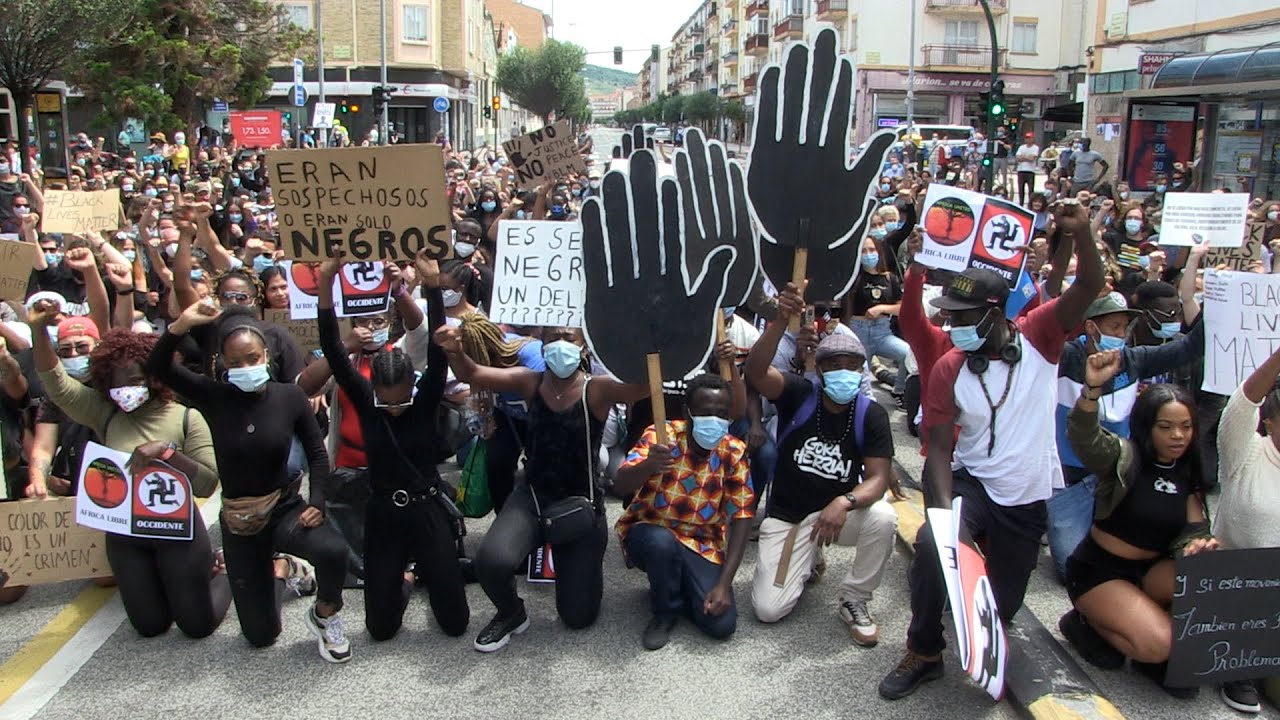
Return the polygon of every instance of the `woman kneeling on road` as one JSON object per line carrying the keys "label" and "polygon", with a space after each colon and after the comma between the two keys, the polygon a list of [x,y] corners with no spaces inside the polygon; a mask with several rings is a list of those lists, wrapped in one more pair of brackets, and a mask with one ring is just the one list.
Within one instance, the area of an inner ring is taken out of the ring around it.
{"label": "woman kneeling on road", "polygon": [[1172,643],[1172,623],[1168,610],[1173,598],[1175,558],[1217,548],[1219,542],[1210,535],[1201,480],[1201,456],[1195,407],[1189,392],[1177,385],[1159,384],[1147,388],[1137,399],[1131,415],[1131,438],[1124,441],[1099,425],[1097,401],[1102,388],[1122,367],[1119,350],[1089,355],[1082,394],[1069,415],[1067,433],[1072,446],[1087,468],[1098,476],[1093,527],[1066,563],[1066,583],[1074,608],[1059,621],[1060,630],[1088,662],[1105,669],[1119,669],[1127,656],[1136,669],[1152,678],[1174,697],[1194,698],[1199,689],[1162,686]]}
{"label": "woman kneeling on road", "polygon": [[[90,356],[90,385],[71,379],[59,361],[47,330],[59,311],[52,303],[41,301],[29,315],[36,367],[49,398],[71,419],[92,429],[105,447],[131,454],[127,465],[136,469],[158,459],[188,475],[194,495],[207,498],[217,486],[216,462],[210,432],[202,415],[173,401],[172,391],[143,370],[156,338],[116,328],[105,335]],[[129,621],[140,634],[147,638],[165,633],[173,623],[187,636],[200,639],[215,632],[232,600],[226,575],[214,572],[215,557],[198,507],[193,509],[193,540],[136,538],[108,533],[104,545]]]}

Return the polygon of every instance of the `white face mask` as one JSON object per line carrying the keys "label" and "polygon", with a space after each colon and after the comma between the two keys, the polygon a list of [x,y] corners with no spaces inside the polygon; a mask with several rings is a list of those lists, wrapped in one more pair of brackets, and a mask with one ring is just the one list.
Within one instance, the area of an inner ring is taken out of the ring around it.
{"label": "white face mask", "polygon": [[476,251],[476,245],[472,243],[458,241],[454,243],[455,254],[462,258],[468,258]]}
{"label": "white face mask", "polygon": [[450,289],[442,290],[442,302],[445,308],[451,308],[459,305],[462,299],[462,293],[459,291]]}

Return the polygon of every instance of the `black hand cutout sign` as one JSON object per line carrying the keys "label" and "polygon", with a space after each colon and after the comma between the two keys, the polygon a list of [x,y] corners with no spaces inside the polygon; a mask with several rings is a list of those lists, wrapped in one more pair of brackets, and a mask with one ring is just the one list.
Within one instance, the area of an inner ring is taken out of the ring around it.
{"label": "black hand cutout sign", "polygon": [[613,170],[604,177],[601,197],[591,197],[581,211],[585,281],[584,334],[593,353],[615,377],[626,383],[647,383],[647,354],[660,353],[663,380],[678,380],[705,363],[714,343],[714,317],[723,297],[726,272],[736,253],[729,247],[711,252],[697,273],[699,285],[688,287],[680,263],[685,254],[679,187],[674,178],[658,179],[654,151],[642,150],[631,155],[629,175]]}
{"label": "black hand cutout sign", "polygon": [[723,144],[716,140],[706,141],[700,129],[690,128],[685,132],[683,148],[677,151],[674,159],[675,171],[681,194],[685,243],[685,267],[688,285],[692,286],[702,281],[697,274],[704,268],[707,257],[721,247],[733,247],[737,256],[729,270],[722,306],[726,307],[743,305],[750,294],[757,274],[759,249],[758,238],[751,220],[743,170],[737,161],[729,160]]}
{"label": "black hand cutout sign", "polygon": [[646,136],[642,125],[636,124],[629,134],[624,134],[621,141],[621,145],[613,148],[612,159],[628,159],[637,151],[641,149],[655,150],[654,138]]}
{"label": "black hand cutout sign", "polygon": [[837,56],[838,38],[836,31],[826,28],[819,33],[812,48],[799,42],[789,47],[785,70],[774,64],[765,69],[759,86],[747,187],[753,212],[763,237],[760,246],[761,268],[778,289],[792,280],[796,248],[807,248],[808,302],[841,298],[853,283],[857,273],[860,243],[876,203],[874,189],[894,136],[890,130],[874,134],[855,165],[849,166],[850,119],[852,107],[853,64],[849,58]]}

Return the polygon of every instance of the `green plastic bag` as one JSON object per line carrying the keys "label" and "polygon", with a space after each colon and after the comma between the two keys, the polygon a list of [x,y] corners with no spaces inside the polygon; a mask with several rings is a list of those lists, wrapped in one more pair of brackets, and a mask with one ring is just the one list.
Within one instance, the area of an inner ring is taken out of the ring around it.
{"label": "green plastic bag", "polygon": [[492,501],[487,481],[486,442],[483,438],[478,438],[468,455],[462,471],[455,499],[457,505],[466,518],[480,518],[486,516],[493,508]]}

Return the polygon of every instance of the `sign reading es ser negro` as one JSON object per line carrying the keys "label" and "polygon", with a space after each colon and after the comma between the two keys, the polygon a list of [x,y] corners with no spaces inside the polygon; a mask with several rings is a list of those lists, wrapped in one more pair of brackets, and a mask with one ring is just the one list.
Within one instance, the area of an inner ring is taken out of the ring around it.
{"label": "sign reading es ser negro", "polygon": [[322,261],[335,243],[345,249],[347,261],[383,260],[396,261],[410,260],[423,248],[435,260],[452,257],[451,222],[441,148],[432,144],[336,149],[282,150],[269,153],[280,235],[287,258],[302,261]]}

